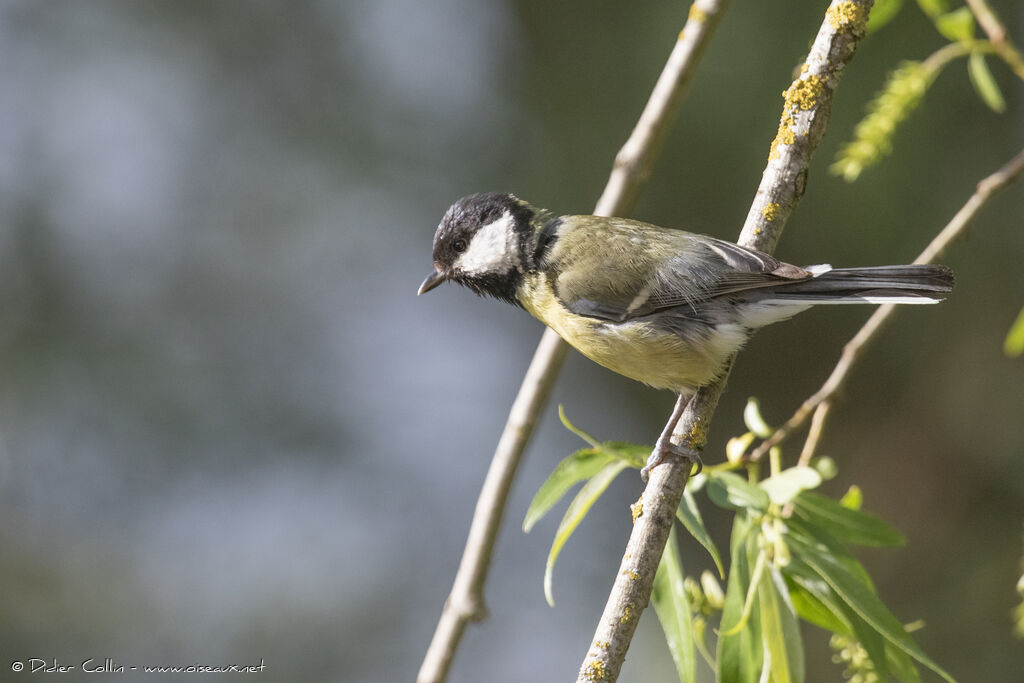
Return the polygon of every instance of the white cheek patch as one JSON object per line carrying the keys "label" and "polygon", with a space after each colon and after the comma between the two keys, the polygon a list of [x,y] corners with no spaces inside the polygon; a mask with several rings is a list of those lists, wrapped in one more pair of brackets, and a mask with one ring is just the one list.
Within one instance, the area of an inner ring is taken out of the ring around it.
{"label": "white cheek patch", "polygon": [[502,217],[480,228],[474,235],[467,248],[454,263],[455,268],[472,276],[486,273],[504,273],[514,268],[518,260],[518,254],[514,244],[515,233],[513,216],[507,210]]}

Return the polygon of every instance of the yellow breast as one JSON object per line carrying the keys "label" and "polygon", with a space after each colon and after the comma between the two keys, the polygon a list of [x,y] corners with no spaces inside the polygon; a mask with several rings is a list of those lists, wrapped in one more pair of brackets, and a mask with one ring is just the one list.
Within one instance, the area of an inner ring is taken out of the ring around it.
{"label": "yellow breast", "polygon": [[714,379],[728,358],[739,349],[746,337],[740,326],[719,326],[716,333],[703,343],[693,343],[702,336],[698,332],[693,339],[685,339],[645,321],[610,323],[573,313],[562,306],[552,291],[537,277],[526,281],[521,289],[520,300],[527,311],[550,327],[568,343],[593,361],[622,375],[657,388],[669,389],[677,393],[688,394]]}

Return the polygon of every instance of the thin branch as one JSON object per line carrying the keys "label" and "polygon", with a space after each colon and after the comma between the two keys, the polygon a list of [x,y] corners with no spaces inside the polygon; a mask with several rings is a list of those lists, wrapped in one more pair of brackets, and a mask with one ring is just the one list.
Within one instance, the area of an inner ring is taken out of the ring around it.
{"label": "thin branch", "polygon": [[1009,39],[1006,28],[985,0],[965,0],[982,28],[988,36],[996,52],[1021,80],[1024,80],[1024,58]]}
{"label": "thin branch", "polygon": [[[455,580],[417,678],[418,683],[439,683],[446,679],[453,659],[468,622],[482,619],[486,612],[483,590],[511,484],[523,453],[560,370],[568,347],[552,330],[546,329],[512,407],[479,497],[466,546]],[[597,215],[623,215],[629,212],[661,151],[665,137],[699,61],[730,0],[696,0],[672,51],[634,130],[618,154],[607,185],[594,210]]]}
{"label": "thin branch", "polygon": [[[879,307],[857,333],[844,347],[839,360],[831,374],[819,390],[805,401],[795,413],[777,430],[751,453],[750,458],[756,460],[764,456],[771,447],[778,445],[803,425],[813,412],[815,421],[824,424],[824,416],[837,392],[842,388],[851,370],[867,346],[893,314],[896,306],[889,304]],[[1024,149],[1002,167],[978,183],[974,193],[913,263],[922,264],[931,263],[941,255],[955,239],[961,236],[975,216],[993,196],[1020,177],[1024,171]],[[805,444],[799,464],[807,464],[814,453],[814,446],[809,447]],[[821,425],[816,430],[815,441],[820,437]]]}
{"label": "thin branch", "polygon": [[[778,134],[771,146],[768,164],[740,236],[739,244],[771,253],[784,225],[803,193],[811,156],[821,139],[828,122],[832,98],[842,71],[852,58],[874,0],[835,0],[830,6],[799,77],[787,88]],[[641,500],[641,515],[637,518],[610,595],[576,683],[616,680],[642,611],[648,604],[655,574],[690,471],[690,463],[680,457],[654,468]],[[676,428],[673,441],[692,450],[702,449],[712,417],[728,375],[727,369],[720,380],[697,391]]]}

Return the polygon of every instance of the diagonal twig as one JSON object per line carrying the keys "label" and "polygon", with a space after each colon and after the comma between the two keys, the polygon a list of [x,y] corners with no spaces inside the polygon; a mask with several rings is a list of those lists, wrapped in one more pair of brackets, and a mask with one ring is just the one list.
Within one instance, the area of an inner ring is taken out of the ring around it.
{"label": "diagonal twig", "polygon": [[[418,683],[438,683],[445,680],[465,629],[470,621],[482,619],[486,612],[483,597],[483,589],[512,480],[540,413],[546,403],[566,354],[567,346],[552,330],[546,329],[515,400],[480,493],[464,552],[455,580],[417,678]],[[662,148],[665,137],[705,48],[730,0],[696,0],[690,10],[689,16],[633,132],[617,155],[607,185],[593,212],[598,215],[624,215],[631,209]]]}
{"label": "diagonal twig", "polygon": [[[738,241],[741,245],[769,252],[773,251],[785,223],[804,192],[810,160],[827,127],[833,95],[843,70],[853,57],[874,0],[834,0],[830,6],[799,77],[787,88],[778,133],[770,148],[768,164]],[[636,520],[606,606],[576,682],[616,681],[641,613],[649,601],[654,579],[692,464],[681,457],[654,468],[640,502],[641,514]],[[694,451],[704,447],[708,426],[728,376],[727,370],[721,379],[697,391],[676,428],[673,440]]]}
{"label": "diagonal twig", "polygon": [[[895,312],[896,306],[888,304],[879,307],[850,341],[846,344],[834,369],[821,388],[805,401],[793,415],[767,439],[751,452],[750,459],[757,460],[800,428],[813,413],[812,428],[800,457],[800,464],[808,464],[815,451],[829,409],[836,394],[844,384],[851,370],[865,349]],[[1024,174],[1024,149],[999,169],[979,182],[974,193],[913,263],[920,264],[931,263],[941,255],[954,240],[961,236],[975,216],[994,195]]]}

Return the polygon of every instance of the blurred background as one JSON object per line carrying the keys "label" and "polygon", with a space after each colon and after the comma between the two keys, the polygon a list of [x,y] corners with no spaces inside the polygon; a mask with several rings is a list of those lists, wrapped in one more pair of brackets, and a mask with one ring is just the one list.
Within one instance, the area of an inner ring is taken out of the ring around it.
{"label": "blurred background", "polygon": [[[267,665],[259,680],[371,682],[413,680],[452,581],[483,474],[542,327],[526,314],[449,286],[417,300],[415,290],[431,267],[430,240],[443,210],[462,194],[507,190],[563,214],[591,210],[686,16],[687,4],[434,0],[259,1],[2,0],[0,7],[0,625],[1,679],[18,681],[10,662],[37,658],[77,667],[89,657],[125,665]],[[886,601],[904,622],[922,619],[921,646],[961,680],[1019,681],[1024,648],[1011,634],[1024,527],[1024,362],[1003,356],[1001,342],[1024,301],[1024,185],[1017,184],[993,202],[944,260],[958,272],[957,292],[943,305],[903,311],[868,353],[834,413],[822,447],[841,468],[825,490],[838,496],[853,482],[865,489],[865,506],[890,520],[909,538],[905,549],[861,552]],[[1024,146],[1021,88],[1000,63],[990,63],[1009,100],[1007,114],[993,114],[973,94],[962,61],[948,68],[897,137],[893,156],[849,186],[826,170],[892,66],[924,57],[945,43],[912,2],[891,24],[864,43],[844,77],[804,198],[777,251],[788,262],[862,265],[910,262],[969,196],[977,182]],[[598,438],[652,442],[674,398],[632,383],[572,354],[513,490],[487,589],[490,619],[468,629],[451,681],[573,680],[590,640],[631,526],[628,506],[642,489],[635,472],[620,476],[565,548],[554,575],[555,609],[542,595],[543,566],[561,507],[527,536],[518,529],[529,500],[557,461],[583,444],[557,423],[556,405]],[[634,217],[735,239],[764,167],[785,89],[823,18],[825,0],[734,4],[714,40]],[[770,422],[781,422],[823,379],[870,309],[811,312],[759,334],[740,357],[716,417],[706,461],[719,461],[726,439],[742,432],[742,405],[755,394]],[[621,681],[673,680],[671,661],[653,613],[644,616]],[[841,680],[823,633],[807,627],[808,680]],[[1021,3],[992,2],[1020,43],[1024,41]],[[687,542],[683,560],[692,574],[710,565],[705,552]],[[707,509],[711,530],[724,544],[728,520]],[[92,680],[74,670],[60,680]]]}

